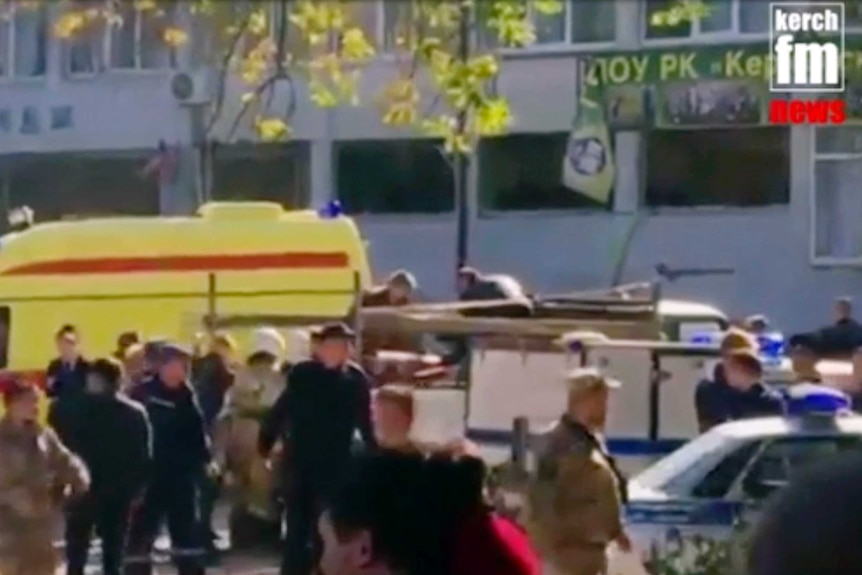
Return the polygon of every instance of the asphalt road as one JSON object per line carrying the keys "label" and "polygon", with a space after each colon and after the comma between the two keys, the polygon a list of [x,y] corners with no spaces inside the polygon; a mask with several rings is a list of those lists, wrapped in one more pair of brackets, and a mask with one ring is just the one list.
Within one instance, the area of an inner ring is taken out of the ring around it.
{"label": "asphalt road", "polygon": [[[228,538],[226,514],[226,510],[218,510],[214,519],[215,526],[225,547],[224,553],[218,565],[208,568],[207,575],[278,575],[280,560],[276,552],[268,553],[264,552],[242,553],[234,552],[228,548]],[[171,545],[167,536],[162,536],[156,543],[156,551],[154,555],[156,563],[155,575],[175,575],[176,570],[170,563],[166,552]],[[99,575],[101,571],[100,563],[101,559],[101,551],[98,541],[95,541],[91,550],[89,564],[87,570],[87,575]],[[63,543],[58,531],[58,537],[55,542],[57,548],[62,548]],[[58,568],[58,575],[64,575],[64,567]]]}

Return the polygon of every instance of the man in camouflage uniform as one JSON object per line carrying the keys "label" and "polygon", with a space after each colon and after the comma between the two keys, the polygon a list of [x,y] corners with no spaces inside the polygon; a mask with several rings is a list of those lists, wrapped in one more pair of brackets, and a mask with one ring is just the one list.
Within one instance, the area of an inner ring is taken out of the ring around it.
{"label": "man in camouflage uniform", "polygon": [[609,544],[615,541],[624,552],[632,548],[621,522],[622,506],[626,500],[625,481],[608,452],[602,436],[607,414],[609,391],[620,384],[591,369],[578,369],[566,377],[569,388],[567,412],[552,427],[540,436],[536,447],[537,469],[529,484],[528,503],[528,525],[533,541],[544,557],[560,575],[604,575],[607,571],[606,552]]}
{"label": "man in camouflage uniform", "polygon": [[66,498],[84,493],[89,488],[89,475],[84,465],[64,447],[53,431],[42,427],[38,422],[38,395],[34,387],[15,381],[4,392],[6,413],[0,422],[0,574],[5,575],[53,575],[57,565],[57,557],[53,548],[53,528],[57,513]]}

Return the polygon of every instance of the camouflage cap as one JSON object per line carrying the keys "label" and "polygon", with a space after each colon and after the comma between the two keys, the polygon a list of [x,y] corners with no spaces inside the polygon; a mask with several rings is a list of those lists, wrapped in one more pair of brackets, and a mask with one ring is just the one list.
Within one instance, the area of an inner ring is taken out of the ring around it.
{"label": "camouflage cap", "polygon": [[575,393],[597,390],[601,388],[610,389],[616,389],[621,387],[621,382],[616,379],[608,377],[596,368],[577,368],[567,373],[565,379],[569,391]]}

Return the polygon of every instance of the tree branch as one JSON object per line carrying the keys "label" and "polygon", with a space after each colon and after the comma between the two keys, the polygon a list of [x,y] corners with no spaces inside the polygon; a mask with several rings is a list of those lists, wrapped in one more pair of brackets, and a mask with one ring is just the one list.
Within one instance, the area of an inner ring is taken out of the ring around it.
{"label": "tree branch", "polygon": [[220,118],[224,105],[228,78],[230,71],[230,64],[234,57],[242,39],[247,31],[251,20],[252,13],[250,10],[246,15],[235,33],[231,39],[228,50],[224,54],[220,63],[219,76],[217,85],[216,100],[208,122],[203,133],[208,136],[215,125]]}

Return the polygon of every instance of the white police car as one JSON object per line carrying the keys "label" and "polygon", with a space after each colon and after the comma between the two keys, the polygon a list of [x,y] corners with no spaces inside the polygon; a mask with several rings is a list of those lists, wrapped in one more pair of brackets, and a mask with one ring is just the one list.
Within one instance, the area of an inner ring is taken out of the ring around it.
{"label": "white police car", "polygon": [[756,516],[765,499],[788,481],[794,473],[822,458],[853,449],[862,449],[862,418],[849,412],[849,399],[839,391],[819,385],[801,384],[787,390],[787,415],[734,422],[721,425],[694,439],[632,478],[629,484],[629,504],[626,509],[627,531],[640,550],[662,548],[697,536],[704,539],[723,540],[729,538],[739,523],[749,524]]}

